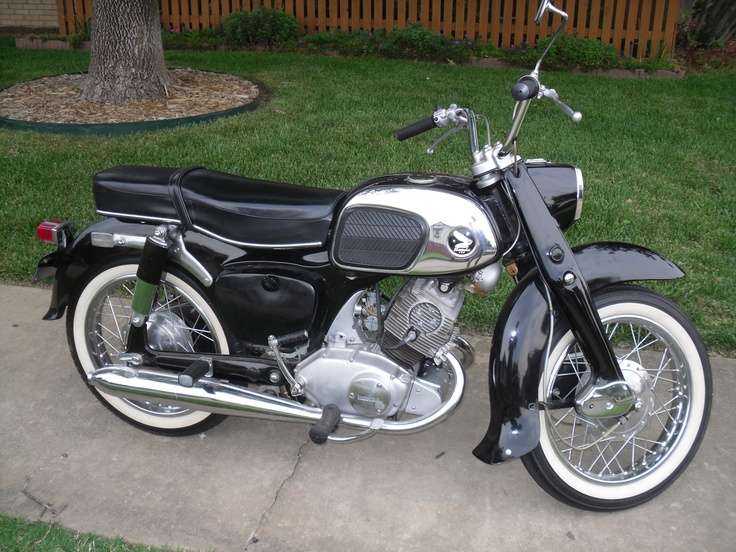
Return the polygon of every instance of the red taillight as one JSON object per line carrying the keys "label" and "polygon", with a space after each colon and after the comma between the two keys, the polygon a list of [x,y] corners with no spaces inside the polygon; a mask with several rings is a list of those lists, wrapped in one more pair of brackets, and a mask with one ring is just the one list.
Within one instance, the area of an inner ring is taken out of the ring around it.
{"label": "red taillight", "polygon": [[57,220],[49,220],[38,225],[37,230],[37,235],[40,240],[46,243],[58,244],[59,231],[70,223]]}

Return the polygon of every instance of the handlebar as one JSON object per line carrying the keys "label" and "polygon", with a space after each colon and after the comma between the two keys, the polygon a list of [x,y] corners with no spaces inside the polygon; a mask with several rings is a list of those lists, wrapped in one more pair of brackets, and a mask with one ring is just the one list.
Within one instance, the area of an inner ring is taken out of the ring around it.
{"label": "handlebar", "polygon": [[[536,75],[532,73],[521,77],[512,88],[511,93],[517,104],[509,130],[500,151],[504,154],[509,152],[512,145],[516,140],[531,100],[537,98],[546,97],[552,99],[559,108],[575,123],[580,122],[582,114],[573,110],[560,100],[556,91],[541,84]],[[453,124],[455,128],[438,139],[426,152],[432,153],[436,145],[450,135],[463,128],[467,128],[470,136],[470,148],[473,155],[480,150],[475,123],[476,116],[472,111],[466,108],[459,108],[454,103],[447,109],[437,108],[433,115],[409,125],[396,131],[395,136],[398,140],[402,141],[439,127],[444,127]]]}
{"label": "handlebar", "polygon": [[437,108],[433,115],[396,131],[395,135],[398,140],[402,141],[436,128],[452,125],[451,129],[438,139],[426,151],[431,155],[435,146],[448,137],[463,129],[468,129],[470,150],[473,160],[472,172],[474,176],[479,178],[479,187],[487,186],[498,180],[495,176],[516,162],[515,145],[525,116],[533,99],[550,98],[575,124],[582,119],[582,115],[561,102],[556,91],[541,84],[538,77],[541,64],[550,48],[562,31],[568,19],[568,14],[554,7],[552,0],[542,0],[538,10],[536,20],[538,25],[545,13],[560,15],[562,21],[538,59],[534,68],[530,74],[522,77],[512,88],[512,96],[517,102],[513,114],[511,123],[503,143],[498,143],[494,146],[490,145],[490,128],[488,132],[488,143],[481,148],[478,138],[476,121],[484,118],[488,126],[488,120],[483,117],[477,117],[472,110],[452,104],[446,109]]}
{"label": "handlebar", "polygon": [[579,112],[574,110],[564,103],[560,101],[557,93],[554,89],[548,89],[544,88],[542,92],[543,95],[553,100],[560,110],[572,120],[572,122],[577,123],[582,120],[582,114]]}

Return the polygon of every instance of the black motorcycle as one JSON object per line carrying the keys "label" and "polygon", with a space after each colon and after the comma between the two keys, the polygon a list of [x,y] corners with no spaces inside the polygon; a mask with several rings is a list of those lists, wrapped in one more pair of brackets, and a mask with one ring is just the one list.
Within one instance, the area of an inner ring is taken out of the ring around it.
{"label": "black motorcycle", "polygon": [[[38,227],[38,237],[59,247],[40,261],[35,280],[55,276],[51,306],[44,319],[60,319],[68,308],[67,335],[74,360],[91,391],[113,412],[134,426],[163,435],[191,435],[212,427],[227,415],[307,422],[314,443],[356,441],[377,433],[408,434],[439,424],[455,410],[464,395],[465,368],[473,362],[474,352],[455,326],[466,293],[490,293],[505,270],[517,282],[495,325],[490,364],[490,426],[474,453],[482,461],[495,464],[518,458],[544,490],[566,503],[591,510],[616,510],[638,505],[659,494],[685,470],[703,438],[711,407],[712,383],[706,350],[694,326],[675,303],[630,281],[677,279],[685,275],[673,262],[641,246],[619,243],[594,243],[571,248],[562,233],[582,215],[583,179],[579,168],[516,156],[515,143],[531,101],[550,97],[574,122],[581,118],[538,80],[543,53],[532,72],[512,86],[516,106],[505,142],[480,146],[475,112],[453,105],[395,133],[400,141],[441,126],[451,129],[435,143],[460,130],[468,130],[473,177],[413,172],[377,176],[345,192],[254,180],[200,168],[115,167],[94,176],[96,212],[107,217],[74,237],[70,222],[47,221]],[[536,22],[550,13],[563,17],[550,45],[563,29],[568,15],[542,0]]]}

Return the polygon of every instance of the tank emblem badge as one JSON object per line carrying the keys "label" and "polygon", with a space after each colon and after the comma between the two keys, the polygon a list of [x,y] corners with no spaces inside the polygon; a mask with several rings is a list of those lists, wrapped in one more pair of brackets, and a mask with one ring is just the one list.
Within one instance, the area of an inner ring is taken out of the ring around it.
{"label": "tank emblem badge", "polygon": [[448,244],[453,254],[461,257],[469,255],[474,250],[476,241],[473,232],[466,228],[456,228],[452,230],[448,239]]}

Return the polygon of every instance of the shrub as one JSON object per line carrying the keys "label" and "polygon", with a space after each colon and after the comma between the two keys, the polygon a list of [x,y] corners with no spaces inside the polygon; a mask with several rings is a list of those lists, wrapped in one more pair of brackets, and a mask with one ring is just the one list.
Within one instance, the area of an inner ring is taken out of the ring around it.
{"label": "shrub", "polygon": [[75,30],[67,39],[68,42],[73,49],[80,49],[85,41],[91,40],[91,19],[88,19],[83,22],[75,21]]}
{"label": "shrub", "polygon": [[188,42],[191,49],[200,51],[207,50],[214,50],[218,48],[222,41],[218,32],[210,28],[204,28],[200,30],[191,31],[188,35]]}
{"label": "shrub", "polygon": [[[335,29],[314,34],[307,34],[296,40],[299,33],[299,21],[291,15],[272,8],[264,8],[251,11],[232,12],[225,20],[220,30],[205,29],[193,31],[164,30],[162,36],[163,45],[166,50],[179,49],[208,50],[219,48],[223,43],[234,49],[247,48],[259,45],[283,51],[310,53],[337,53],[347,56],[369,56],[440,62],[467,62],[472,57],[492,57],[501,59],[520,68],[531,68],[550,39],[541,39],[535,47],[525,43],[506,48],[496,48],[492,43],[482,43],[470,38],[446,37],[416,23],[402,29],[367,31],[346,31]],[[613,45],[605,45],[598,41],[561,34],[547,55],[543,65],[544,69],[567,70],[578,66],[585,71],[618,67],[634,70],[641,68],[650,71],[673,68],[665,58],[665,51],[662,47],[651,59],[642,61],[620,57]],[[687,64],[710,68],[735,66],[736,44],[730,44],[717,51],[690,50]]]}
{"label": "shrub", "polygon": [[257,9],[251,12],[241,11],[232,12],[225,20],[223,24],[223,30],[226,44],[234,48],[259,45],[272,46],[296,39],[299,32],[299,24],[297,19],[292,15],[277,9],[266,7]]}
{"label": "shrub", "polygon": [[242,11],[234,11],[224,19],[222,27],[226,44],[234,48],[245,46],[247,42],[248,22],[251,13],[244,10]]}
{"label": "shrub", "polygon": [[[577,66],[586,71],[598,68],[605,69],[619,66],[619,57],[616,49],[612,44],[604,45],[598,40],[583,38],[578,38],[563,34],[559,36],[545,58],[543,65],[550,69],[569,69]],[[541,53],[551,38],[546,38],[539,41],[536,50]]]}
{"label": "shrub", "polygon": [[304,36],[299,40],[299,47],[309,52],[325,52],[330,51],[349,56],[379,55],[383,43],[387,40],[387,33],[382,30],[374,32],[360,31],[347,32],[338,29]]}
{"label": "shrub", "polygon": [[210,28],[204,28],[200,30],[182,31],[173,29],[162,31],[162,45],[165,50],[195,50],[200,51],[217,49],[222,43],[222,38],[221,33]]}
{"label": "shrub", "polygon": [[418,24],[413,24],[408,27],[400,29],[394,29],[383,45],[383,53],[389,57],[408,59],[431,60],[437,61],[444,60],[461,62],[466,61],[477,52],[478,48],[473,40],[446,37],[436,33]]}
{"label": "shrub", "polygon": [[684,20],[678,25],[677,44],[679,48],[703,50],[719,49],[736,38],[736,7],[731,0],[696,0],[692,6],[692,12],[683,13]]}
{"label": "shrub", "polygon": [[473,55],[480,53],[480,45],[469,39],[458,39],[445,37],[417,24],[407,27],[391,31],[379,30],[372,32],[347,32],[340,30],[319,33],[302,37],[299,42],[299,46],[309,51],[333,51],[345,55],[361,56],[365,55],[414,60],[465,62]]}
{"label": "shrub", "polygon": [[531,47],[526,43],[519,45],[513,45],[508,48],[503,48],[495,51],[491,55],[519,67],[532,67],[536,61],[541,50]]}
{"label": "shrub", "polygon": [[176,50],[189,49],[189,33],[185,31],[181,32],[175,29],[171,29],[167,30],[162,30],[162,45],[165,50]]}

